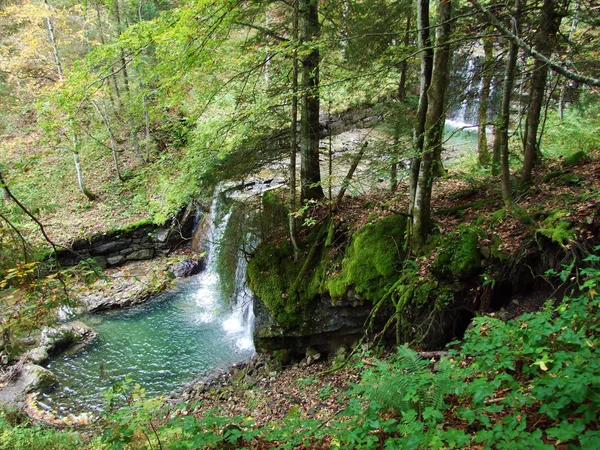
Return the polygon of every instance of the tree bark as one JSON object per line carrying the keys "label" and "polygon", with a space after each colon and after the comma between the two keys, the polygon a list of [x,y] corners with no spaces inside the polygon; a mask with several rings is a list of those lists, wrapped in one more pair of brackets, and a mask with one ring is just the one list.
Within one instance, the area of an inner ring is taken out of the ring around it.
{"label": "tree bark", "polygon": [[297,125],[298,113],[298,78],[299,74],[298,53],[297,49],[298,41],[298,4],[296,0],[293,10],[293,29],[292,34],[294,49],[292,56],[292,94],[291,117],[291,137],[290,160],[289,170],[290,174],[289,189],[289,227],[290,239],[292,244],[294,260],[297,261],[299,253],[295,212],[296,214],[296,159],[298,147]]}
{"label": "tree bark", "polygon": [[427,94],[427,109],[425,125],[425,139],[419,173],[416,185],[415,200],[412,215],[412,227],[411,245],[413,251],[418,252],[422,247],[431,228],[431,200],[432,186],[435,173],[435,156],[441,147],[444,129],[444,101],[449,78],[449,64],[451,51],[449,41],[451,30],[451,20],[452,4],[451,0],[440,0],[438,11],[438,25],[436,37],[436,44],[431,81]]}
{"label": "tree bark", "polygon": [[[46,24],[50,42],[52,46],[55,62],[57,73],[58,73],[59,81],[63,81],[63,71],[60,56],[58,50],[52,22],[49,15],[46,18]],[[50,6],[47,0],[44,1],[49,14],[50,13]]]}
{"label": "tree bark", "polygon": [[75,166],[77,181],[79,188],[83,194],[87,197],[90,202],[96,199],[96,196],[86,188],[84,181],[82,168],[81,168],[79,152],[79,141],[76,133],[73,126],[73,122],[74,121],[70,120],[71,131],[72,135],[72,145],[73,143],[72,152]]}
{"label": "tree bark", "polygon": [[320,108],[319,85],[319,65],[320,59],[317,39],[319,35],[318,6],[318,0],[299,0],[299,19],[301,44],[305,47],[302,62],[301,135],[300,139],[301,155],[301,194],[302,200],[320,199],[324,197],[321,181],[319,159],[319,112]]}
{"label": "tree bark", "polygon": [[117,152],[116,143],[112,129],[110,124],[110,120],[105,108],[103,112],[99,107],[96,102],[92,101],[91,103],[95,108],[102,120],[109,135],[110,145],[113,160],[118,178],[120,181],[124,181],[121,173],[119,161]]}
{"label": "tree bark", "polygon": [[[431,82],[434,52],[431,44],[429,12],[429,0],[419,0],[417,3],[417,29],[418,46],[421,53],[420,84],[420,93],[416,120],[413,137],[414,153],[411,159],[410,168],[409,191],[409,215],[413,214],[414,205],[417,186],[423,149],[425,130],[425,125],[428,103],[427,92]],[[412,234],[412,219],[409,222],[409,234]]]}
{"label": "tree bark", "polygon": [[[500,112],[496,129],[496,138],[494,144],[494,155],[500,155],[501,188],[503,200],[508,210],[512,205],[512,196],[511,192],[508,144],[509,137],[508,132],[510,117],[510,109],[513,85],[519,49],[516,42],[510,41],[503,84],[503,93]],[[512,19],[513,25],[513,33],[518,36],[520,33],[521,0],[515,0],[514,10]]]}
{"label": "tree bark", "polygon": [[478,110],[478,154],[479,164],[483,167],[489,166],[489,158],[487,131],[488,113],[491,81],[493,74],[493,41],[491,36],[485,36],[483,39],[484,57],[484,65],[482,77],[482,84],[479,101]]}
{"label": "tree bark", "polygon": [[[396,193],[398,185],[398,166],[399,152],[400,130],[400,120],[398,117],[395,129],[394,142],[392,150],[392,161],[390,171],[390,175],[391,191]],[[408,68],[408,62],[405,57],[401,63],[400,78],[398,86],[398,98],[399,102],[404,102],[406,98],[406,84]],[[404,47],[407,48],[410,42],[410,33],[412,10],[408,10],[406,18],[406,26],[403,41]]]}
{"label": "tree bark", "polygon": [[[527,131],[524,152],[524,159],[521,180],[521,187],[530,184],[533,168],[540,159],[540,150],[537,144],[537,135],[548,75],[548,65],[539,59],[535,59],[530,82],[530,100],[527,117],[526,126]],[[556,0],[544,0],[541,12],[540,28],[534,39],[534,46],[536,50],[547,58],[551,56],[554,47],[554,43],[561,20],[561,15],[556,13],[555,4]]]}

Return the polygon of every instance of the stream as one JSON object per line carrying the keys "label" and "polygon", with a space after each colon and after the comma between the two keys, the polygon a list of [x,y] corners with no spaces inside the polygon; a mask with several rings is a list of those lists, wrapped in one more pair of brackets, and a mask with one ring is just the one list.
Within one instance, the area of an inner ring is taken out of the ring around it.
{"label": "stream", "polygon": [[223,211],[216,196],[211,211],[209,237],[207,247],[207,267],[201,274],[179,281],[172,289],[139,306],[85,316],[80,319],[99,332],[98,340],[75,354],[67,354],[51,359],[48,367],[56,376],[59,385],[51,392],[40,396],[38,403],[42,408],[51,409],[62,415],[84,411],[101,411],[106,404],[103,393],[115,384],[128,378],[133,383],[139,383],[148,396],[171,393],[199,376],[226,369],[236,362],[249,359],[254,353],[252,337],[253,320],[252,295],[245,285],[244,278],[246,262],[244,258],[239,258],[236,274],[236,288],[232,299],[223,298],[217,266],[217,256],[231,212]]}

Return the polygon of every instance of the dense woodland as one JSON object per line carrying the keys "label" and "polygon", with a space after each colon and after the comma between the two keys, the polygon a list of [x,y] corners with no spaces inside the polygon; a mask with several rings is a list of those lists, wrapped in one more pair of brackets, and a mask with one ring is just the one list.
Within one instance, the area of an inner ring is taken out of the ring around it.
{"label": "dense woodland", "polygon": [[[267,198],[285,212],[274,218],[249,264],[248,283],[276,319],[292,328],[299,324],[316,296],[345,299],[353,288],[373,307],[360,346],[315,371],[290,380],[289,392],[322,388],[310,401],[325,412],[311,415],[292,405],[283,416],[257,420],[206,397],[196,406],[164,404],[128,386],[116,386],[108,397],[129,394],[126,407],[110,410],[87,430],[58,430],[34,423],[10,408],[0,413],[1,448],[505,448],[517,444],[534,448],[595,448],[600,442],[598,283],[600,212],[600,5],[594,0],[519,0],[503,2],[476,0],[301,0],[142,0],[0,0],[0,143],[0,270],[2,383],[7,382],[22,353],[19,338],[56,321],[56,308],[74,301],[70,285],[103,275],[92,260],[66,269],[53,257],[79,239],[145,224],[164,224],[194,203],[208,205],[217,185],[225,180],[245,181],[278,164],[287,186]],[[341,163],[323,143],[334,134],[332,123],[344,117],[360,118],[362,125],[387,137],[377,142],[367,135]],[[471,132],[473,150],[450,156],[446,118],[461,108],[470,110],[471,119],[449,133]],[[470,296],[478,299],[457,331],[439,338],[432,329],[457,318]],[[257,387],[239,382],[213,395],[249,403],[243,392]],[[529,289],[540,290],[535,305],[498,300]],[[423,350],[438,349],[463,334],[433,363]],[[353,182],[357,167],[370,182],[368,189]],[[532,275],[532,285],[516,287],[525,271]],[[392,232],[396,248],[376,240]],[[338,391],[336,375],[355,383]],[[321,396],[327,385],[340,397]],[[389,343],[401,346],[390,355]]]}

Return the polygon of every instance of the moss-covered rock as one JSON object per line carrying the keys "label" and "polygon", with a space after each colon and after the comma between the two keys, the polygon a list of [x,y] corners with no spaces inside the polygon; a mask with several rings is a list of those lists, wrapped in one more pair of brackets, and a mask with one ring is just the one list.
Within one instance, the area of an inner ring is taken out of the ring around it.
{"label": "moss-covered rock", "polygon": [[403,251],[406,227],[406,218],[402,216],[391,216],[364,227],[354,235],[342,261],[342,268],[339,274],[328,281],[327,286],[332,299],[339,300],[346,294],[349,289],[353,289],[361,298],[374,302],[382,298],[397,279],[402,261],[405,255]]}
{"label": "moss-covered rock", "polygon": [[575,230],[572,229],[572,223],[566,218],[569,212],[561,210],[555,210],[550,213],[537,230],[538,233],[548,238],[552,241],[560,245],[565,245],[575,238]]}
{"label": "moss-covered rock", "polygon": [[432,271],[441,278],[445,279],[463,281],[468,279],[479,272],[481,261],[481,254],[478,247],[478,235],[476,231],[471,228],[466,228],[456,233],[453,233],[442,241],[442,246],[438,252],[432,267]]}
{"label": "moss-covered rock", "polygon": [[588,160],[587,155],[584,151],[577,151],[568,157],[563,161],[562,166],[566,168],[572,167],[587,161]]}

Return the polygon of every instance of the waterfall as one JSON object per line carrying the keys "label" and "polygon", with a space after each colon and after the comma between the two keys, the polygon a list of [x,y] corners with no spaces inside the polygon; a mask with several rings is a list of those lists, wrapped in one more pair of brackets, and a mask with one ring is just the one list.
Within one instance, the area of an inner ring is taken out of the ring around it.
{"label": "waterfall", "polygon": [[[226,317],[221,324],[228,337],[235,340],[238,347],[244,350],[254,350],[252,336],[254,321],[253,305],[252,303],[253,295],[247,286],[245,279],[247,261],[238,249],[237,263],[235,271],[235,285],[233,298],[223,298],[218,263],[218,257],[222,249],[222,244],[227,240],[226,231],[234,208],[222,200],[220,185],[215,191],[208,219],[208,229],[205,243],[206,261],[206,269],[200,276],[200,284],[195,294],[195,301],[200,307],[196,320],[200,323],[206,323],[214,321],[218,315],[223,314],[222,308],[224,304],[231,309],[225,313]],[[249,232],[246,238],[247,242],[252,242],[252,236]]]}
{"label": "waterfall", "polygon": [[[235,333],[239,334],[237,345],[243,349],[254,349],[253,340],[254,314],[253,307],[253,294],[248,287],[245,279],[246,273],[247,261],[242,252],[238,252],[238,261],[236,269],[235,282],[235,302],[233,310],[228,319],[223,322],[223,328],[229,333]],[[254,241],[252,234],[248,233],[246,237],[248,242]]]}
{"label": "waterfall", "polygon": [[481,68],[481,63],[478,56],[470,55],[456,55],[453,62],[454,68],[451,83],[451,93],[450,98],[460,98],[461,100],[457,106],[450,105],[450,109],[446,123],[453,128],[473,127],[477,127],[477,117],[479,100],[483,82],[480,72]]}

